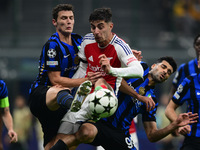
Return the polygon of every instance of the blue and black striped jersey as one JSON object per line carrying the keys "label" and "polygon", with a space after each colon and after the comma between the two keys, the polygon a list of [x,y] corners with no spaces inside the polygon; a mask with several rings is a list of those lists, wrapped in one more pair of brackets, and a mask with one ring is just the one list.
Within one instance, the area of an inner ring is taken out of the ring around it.
{"label": "blue and black striped jersey", "polygon": [[177,71],[175,76],[173,80],[173,84],[176,89],[184,79],[186,77],[193,74],[193,73],[197,73],[198,71],[197,63],[197,59],[197,58],[190,61],[187,63],[181,64]]}
{"label": "blue and black striped jersey", "polygon": [[102,119],[106,121],[110,124],[115,127],[124,130],[127,134],[129,131],[129,127],[130,129],[131,122],[135,116],[139,115],[137,114],[142,114],[142,120],[145,121],[156,121],[155,114],[156,114],[157,106],[158,105],[157,102],[154,92],[154,86],[148,86],[149,80],[147,77],[148,77],[149,69],[146,63],[142,62],[141,63],[141,64],[144,70],[144,73],[143,78],[133,78],[126,80],[129,85],[130,86],[138,93],[145,96],[152,97],[156,104],[156,105],[155,109],[149,112],[146,111],[146,107],[145,104],[132,97],[121,92],[118,93],[118,107],[115,113],[115,114],[108,118],[106,118]]}
{"label": "blue and black striped jersey", "polygon": [[8,90],[6,84],[3,80],[0,80],[0,108],[2,108],[9,107],[8,92]]}
{"label": "blue and black striped jersey", "polygon": [[48,77],[47,72],[50,71],[59,71],[61,72],[61,76],[70,78],[74,75],[78,68],[79,63],[78,54],[82,40],[82,37],[77,34],[72,33],[71,35],[72,41],[73,46],[67,44],[61,41],[60,41],[58,33],[54,33],[45,44],[43,47],[39,62],[39,73],[35,82],[34,83],[34,88],[38,86],[38,84],[49,86],[51,86],[51,83]]}
{"label": "blue and black striped jersey", "polygon": [[[183,81],[179,86],[172,99],[174,103],[178,105],[182,105],[185,102],[187,102],[187,112],[197,113],[200,114],[200,74],[196,74],[198,73],[194,74],[191,74],[193,75],[189,76],[183,80]],[[190,125],[191,127],[191,132],[187,136],[200,137],[200,118],[198,118],[198,122]]]}
{"label": "blue and black striped jersey", "polygon": [[6,98],[8,96],[8,92],[7,87],[4,81],[2,80],[0,80],[0,99]]}

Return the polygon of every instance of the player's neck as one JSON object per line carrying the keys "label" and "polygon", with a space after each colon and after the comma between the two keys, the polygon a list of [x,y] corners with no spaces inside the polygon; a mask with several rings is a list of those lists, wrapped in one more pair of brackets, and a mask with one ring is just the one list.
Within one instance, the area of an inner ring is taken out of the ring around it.
{"label": "player's neck", "polygon": [[113,38],[114,34],[112,32],[110,36],[107,40],[106,40],[100,43],[98,43],[98,45],[100,48],[104,48],[108,46],[110,42]]}
{"label": "player's neck", "polygon": [[148,75],[148,77],[149,81],[148,86],[155,86],[155,81],[154,81],[152,76],[150,72]]}
{"label": "player's neck", "polygon": [[59,33],[60,40],[63,42],[69,44],[67,45],[72,45],[71,34],[70,33],[68,34],[64,34],[66,35],[60,34]]}

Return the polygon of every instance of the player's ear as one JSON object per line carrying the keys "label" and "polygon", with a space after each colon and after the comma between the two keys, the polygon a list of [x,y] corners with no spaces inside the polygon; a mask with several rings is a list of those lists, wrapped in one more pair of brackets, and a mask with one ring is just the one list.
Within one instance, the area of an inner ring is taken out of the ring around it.
{"label": "player's ear", "polygon": [[109,25],[111,30],[113,29],[114,25],[111,21],[109,24],[111,25]]}
{"label": "player's ear", "polygon": [[52,19],[52,23],[56,28],[57,24],[57,23],[55,19]]}
{"label": "player's ear", "polygon": [[156,65],[157,64],[153,64],[151,67],[152,70]]}

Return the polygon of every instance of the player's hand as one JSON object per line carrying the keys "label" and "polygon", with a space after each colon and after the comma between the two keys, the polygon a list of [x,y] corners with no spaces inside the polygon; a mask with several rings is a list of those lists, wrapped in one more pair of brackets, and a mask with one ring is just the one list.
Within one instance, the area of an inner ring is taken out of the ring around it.
{"label": "player's hand", "polygon": [[101,72],[88,72],[87,76],[88,80],[90,80],[92,83],[93,85],[99,78],[103,77],[102,76]]}
{"label": "player's hand", "polygon": [[8,135],[10,139],[10,143],[14,143],[18,141],[18,138],[16,132],[12,130],[9,130],[8,133]]}
{"label": "player's hand", "polygon": [[143,57],[141,54],[142,54],[142,52],[137,50],[132,49],[132,51],[134,55],[137,59],[139,61],[141,61]]}
{"label": "player's hand", "polygon": [[191,113],[193,112],[189,112],[187,113],[183,113],[179,114],[179,115],[175,122],[176,122],[177,126],[180,127],[190,124],[195,123],[197,122],[197,118],[199,117],[197,113],[193,114]]}
{"label": "player's hand", "polygon": [[186,125],[182,127],[181,126],[178,130],[178,133],[184,135],[189,134],[191,132],[191,128],[190,125]]}
{"label": "player's hand", "polygon": [[101,66],[101,67],[104,71],[105,72],[108,74],[110,70],[111,66],[110,65],[110,60],[105,56],[107,55],[103,54],[99,56],[100,61],[99,62]]}
{"label": "player's hand", "polygon": [[154,100],[150,97],[142,96],[140,95],[137,99],[142,102],[146,104],[146,109],[148,112],[154,109],[155,108],[155,104]]}

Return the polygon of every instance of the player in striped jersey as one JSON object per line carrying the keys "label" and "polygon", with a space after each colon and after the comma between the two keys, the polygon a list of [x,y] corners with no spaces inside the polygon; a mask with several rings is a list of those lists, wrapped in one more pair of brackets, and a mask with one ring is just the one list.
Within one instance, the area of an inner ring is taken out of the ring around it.
{"label": "player in striped jersey", "polygon": [[[200,78],[199,69],[197,72],[198,73],[193,73],[193,74],[185,78],[182,82],[178,87],[175,93],[166,108],[165,113],[167,117],[170,121],[174,121],[177,117],[176,111],[175,110],[185,102],[187,103],[187,112],[191,112],[200,114]],[[200,148],[200,119],[198,119],[198,122],[194,124],[189,125],[179,128],[177,133],[180,134],[184,135],[185,137],[181,150],[199,150]],[[199,55],[198,62],[198,70],[199,68],[200,70],[200,57]],[[200,51],[200,38],[199,40],[198,48]]]}
{"label": "player in striped jersey", "polygon": [[200,46],[200,34],[198,34],[195,38],[193,44],[194,50],[195,48],[196,58],[186,63],[181,64],[177,71],[175,76],[173,80],[173,84],[171,88],[171,90],[169,94],[169,99],[172,98],[173,95],[178,87],[185,77],[186,77],[194,73],[197,73],[198,72],[197,61],[198,56],[199,58]]}
{"label": "player in striped jersey", "polygon": [[[15,131],[13,129],[13,120],[11,114],[10,115],[9,105],[8,92],[6,84],[3,80],[0,80],[0,110],[2,118],[3,121],[8,131],[8,135],[10,139],[10,142],[17,142],[17,135]],[[3,150],[3,146],[1,142],[3,141],[0,141],[0,150]],[[2,132],[2,125],[1,127],[0,126]]]}
{"label": "player in striped jersey", "polygon": [[[71,106],[73,99],[72,95],[70,95],[70,90],[67,88],[78,87],[82,83],[89,79],[85,78],[85,73],[84,72],[80,74],[74,80],[74,75],[77,71],[79,64],[78,53],[81,44],[82,38],[80,35],[73,33],[74,19],[73,6],[69,4],[60,4],[53,8],[52,15],[52,22],[56,30],[56,31],[48,40],[43,47],[40,58],[39,63],[39,73],[36,80],[32,85],[30,91],[29,103],[30,109],[33,115],[38,118],[42,126],[44,134],[44,146],[46,150],[53,142],[55,136],[60,125],[60,121],[65,113],[66,113]],[[81,76],[82,74],[83,78],[77,78]]]}
{"label": "player in striped jersey", "polygon": [[[108,118],[101,119],[95,123],[90,121],[84,122],[76,133],[72,135],[68,135],[63,138],[64,143],[61,144],[61,139],[57,143],[63,146],[58,149],[62,150],[70,148],[75,145],[82,143],[88,143],[97,146],[101,145],[107,150],[111,150],[115,149],[119,150],[123,149],[124,150],[129,149],[136,150],[130,138],[129,129],[132,119],[139,114],[142,114],[143,118],[144,127],[148,137],[151,142],[155,142],[163,138],[179,127],[187,124],[196,122],[197,114],[192,115],[191,113],[180,114],[178,119],[166,127],[158,130],[156,124],[156,117],[155,119],[156,108],[155,108],[149,112],[146,109],[145,103],[143,103],[132,97],[124,93],[120,92],[118,98],[118,108],[114,115]],[[154,92],[154,88],[155,84],[163,82],[168,79],[171,74],[176,70],[176,64],[174,60],[170,57],[163,57],[159,59],[157,63],[152,65],[150,72],[146,63],[142,63],[143,68],[144,72],[143,78],[132,78],[127,80],[128,85],[142,95],[148,96],[153,98],[155,102],[157,108],[157,103]],[[59,148],[55,146],[50,150],[55,150]],[[127,85],[125,81],[121,83]]]}
{"label": "player in striped jersey", "polygon": [[[81,45],[81,49],[78,54],[82,62],[87,62],[87,72],[86,72],[88,79],[92,79],[90,74],[97,72],[101,73],[101,78],[97,81],[102,81],[106,83],[110,88],[113,91],[117,94],[120,85],[123,77],[128,78],[133,77],[131,78],[137,77],[142,78],[143,74],[143,69],[140,63],[133,54],[128,44],[127,44],[115,34],[112,32],[113,26],[111,8],[98,8],[91,14],[89,19],[92,33],[87,34],[84,38]],[[73,124],[79,121],[85,121],[89,110],[87,109],[88,105],[88,95],[87,97],[81,106],[80,110],[74,114],[74,109],[66,114],[64,118],[62,119],[62,123],[60,128],[65,128],[66,126],[64,123],[68,121]],[[138,99],[146,103],[147,110],[151,110],[155,107],[155,103],[152,99],[147,97],[141,96],[133,90],[135,97],[138,97]],[[78,68],[85,70],[85,69],[81,67]],[[92,89],[94,91],[94,85]],[[64,129],[60,130],[63,131]]]}

